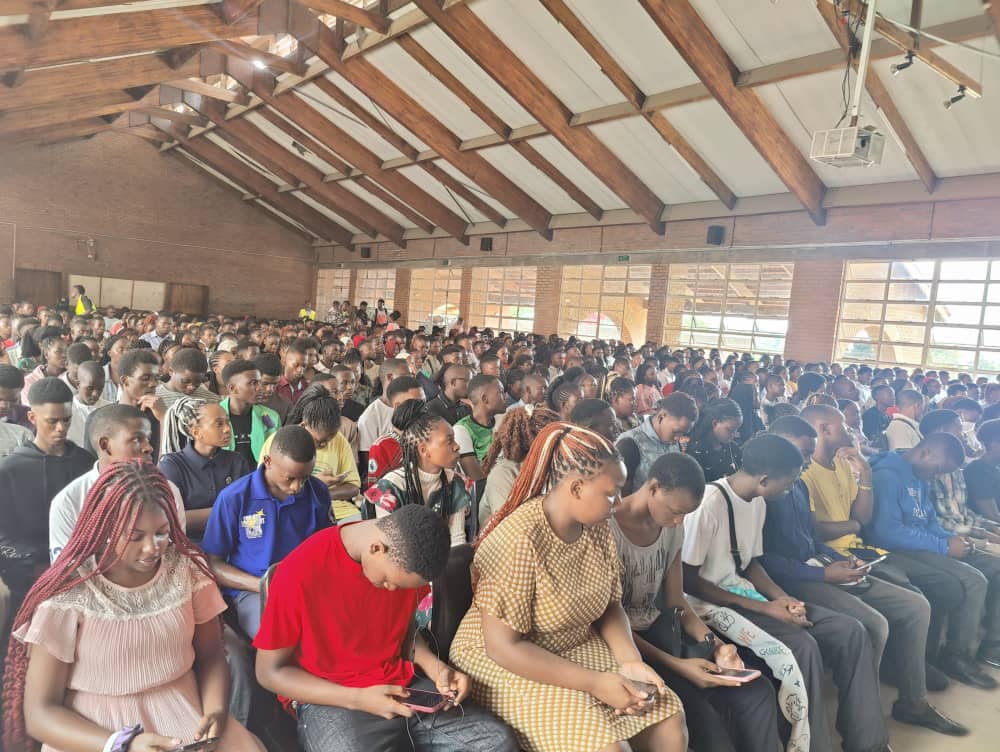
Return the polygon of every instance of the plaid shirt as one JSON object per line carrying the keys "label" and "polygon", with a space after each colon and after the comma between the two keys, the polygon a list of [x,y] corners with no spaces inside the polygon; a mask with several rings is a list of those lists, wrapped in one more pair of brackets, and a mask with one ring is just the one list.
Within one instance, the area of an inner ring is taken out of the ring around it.
{"label": "plaid shirt", "polygon": [[962,468],[951,473],[937,476],[932,483],[931,492],[939,522],[944,529],[959,535],[967,535],[973,527],[993,527],[985,519],[971,511],[968,506],[966,484]]}

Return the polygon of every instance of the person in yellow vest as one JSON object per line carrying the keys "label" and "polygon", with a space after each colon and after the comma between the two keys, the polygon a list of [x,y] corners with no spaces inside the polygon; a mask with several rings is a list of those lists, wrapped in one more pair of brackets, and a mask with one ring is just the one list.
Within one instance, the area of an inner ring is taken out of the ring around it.
{"label": "person in yellow vest", "polygon": [[85,288],[81,285],[74,285],[72,289],[73,292],[71,300],[75,303],[75,315],[80,316],[89,314],[95,312],[95,306],[91,299],[85,295]]}
{"label": "person in yellow vest", "polygon": [[316,311],[313,309],[311,301],[307,301],[298,313],[298,318],[302,319],[315,320],[316,318]]}

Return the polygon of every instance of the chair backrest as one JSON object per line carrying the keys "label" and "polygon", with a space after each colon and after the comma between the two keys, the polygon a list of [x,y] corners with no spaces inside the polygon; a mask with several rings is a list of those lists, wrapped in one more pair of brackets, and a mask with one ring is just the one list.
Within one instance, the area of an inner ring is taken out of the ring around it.
{"label": "chair backrest", "polygon": [[264,611],[272,578],[278,566],[278,563],[273,563],[267,570],[261,578],[260,589],[260,610],[262,618]]}
{"label": "chair backrest", "polygon": [[439,657],[447,662],[451,644],[463,617],[472,605],[473,597],[471,577],[471,567],[474,551],[470,544],[452,547],[445,572],[433,581],[433,604],[430,630],[436,641]]}

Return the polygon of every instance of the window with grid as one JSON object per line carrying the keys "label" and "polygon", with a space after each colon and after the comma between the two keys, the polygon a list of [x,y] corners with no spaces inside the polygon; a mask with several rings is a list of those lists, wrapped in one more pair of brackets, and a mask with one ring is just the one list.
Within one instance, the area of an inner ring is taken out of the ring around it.
{"label": "window with grid", "polygon": [[784,349],[794,264],[765,263],[761,264],[670,264],[666,300],[664,344],[765,353],[782,353]]}
{"label": "window with grid", "polygon": [[460,302],[462,270],[458,268],[440,268],[436,269],[414,269],[411,274],[409,314],[409,324],[413,329],[423,324],[429,332],[435,326],[443,327],[446,331],[454,325],[460,316]]}
{"label": "window with grid", "polygon": [[559,335],[566,337],[574,335],[583,339],[615,339],[640,344],[645,342],[647,314],[651,272],[651,265],[620,265],[608,266],[566,266],[562,268],[561,302],[559,316]]}
{"label": "window with grid", "polygon": [[350,269],[321,269],[318,274],[315,306],[318,316],[325,317],[330,306],[333,302],[341,303],[349,297],[350,291]]}
{"label": "window with grid", "polygon": [[838,326],[837,359],[875,362],[886,365],[917,366],[981,372],[1000,372],[1000,262],[985,260],[899,260],[901,261],[847,262]]}
{"label": "window with grid", "polygon": [[369,309],[373,311],[379,299],[384,299],[386,307],[390,312],[394,310],[394,296],[396,281],[396,270],[391,269],[363,269],[358,271],[357,282],[357,300],[351,301],[356,305],[363,301],[368,301]]}
{"label": "window with grid", "polygon": [[473,268],[472,275],[469,321],[470,326],[491,328],[495,331],[532,333],[534,327],[536,284],[536,266],[504,267]]}

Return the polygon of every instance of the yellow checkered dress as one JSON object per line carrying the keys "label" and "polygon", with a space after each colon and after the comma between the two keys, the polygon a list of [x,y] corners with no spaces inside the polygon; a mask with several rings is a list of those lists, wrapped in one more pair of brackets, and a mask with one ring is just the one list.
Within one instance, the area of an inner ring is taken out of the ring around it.
{"label": "yellow checkered dress", "polygon": [[503,669],[486,655],[480,617],[481,611],[496,617],[544,649],[594,671],[615,671],[618,665],[606,643],[590,627],[603,614],[610,602],[621,599],[619,562],[611,533],[606,523],[586,530],[578,541],[568,545],[555,535],[544,516],[541,497],[526,502],[488,536],[476,553],[473,566],[476,585],[474,603],[461,624],[451,649],[451,662],[472,678],[474,699],[513,727],[521,747],[529,752],[593,752],[616,742],[630,739],[647,728],[680,712],[681,702],[672,692],[660,698],[656,707],[642,717],[616,716],[613,710],[586,693],[532,681]]}

